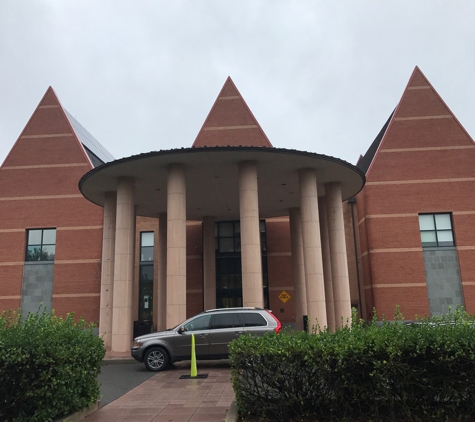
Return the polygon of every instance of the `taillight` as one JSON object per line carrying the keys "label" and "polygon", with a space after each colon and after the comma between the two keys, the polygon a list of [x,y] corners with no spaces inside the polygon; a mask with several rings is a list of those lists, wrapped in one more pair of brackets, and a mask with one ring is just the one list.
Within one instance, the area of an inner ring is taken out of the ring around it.
{"label": "taillight", "polygon": [[282,327],[282,325],[280,321],[278,319],[271,311],[267,311],[274,319],[276,321],[277,325],[276,329],[275,327],[275,332],[278,333],[279,333]]}

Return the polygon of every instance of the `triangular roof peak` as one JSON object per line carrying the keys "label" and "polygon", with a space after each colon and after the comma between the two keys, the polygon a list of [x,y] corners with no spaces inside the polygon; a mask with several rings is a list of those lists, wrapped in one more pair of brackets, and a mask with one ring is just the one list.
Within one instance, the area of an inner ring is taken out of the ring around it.
{"label": "triangular roof peak", "polygon": [[257,147],[273,147],[236,87],[230,76],[225,82],[203,125],[192,146],[195,147],[219,147],[234,146]]}
{"label": "triangular roof peak", "polygon": [[[43,164],[59,164],[66,160],[80,161],[78,153],[93,167],[103,164],[114,159],[111,154],[82,127],[62,106],[53,88],[49,86],[16,142],[5,159],[3,166],[28,165],[34,164],[42,160],[47,160]],[[44,154],[43,145],[48,145],[48,148],[53,148],[58,152],[54,154]],[[37,153],[26,154],[18,151],[28,150],[30,151],[37,147]],[[71,148],[71,140],[80,148]],[[57,162],[49,162],[52,160],[60,160]]]}
{"label": "triangular roof peak", "polygon": [[381,151],[392,152],[429,151],[436,149],[448,150],[473,147],[474,142],[438,93],[419,68],[416,66],[396,108],[363,158],[358,161],[358,167],[364,171],[368,177]]}
{"label": "triangular roof peak", "polygon": [[432,87],[430,83],[418,66],[416,66],[410,78],[406,90],[407,88],[428,87]]}

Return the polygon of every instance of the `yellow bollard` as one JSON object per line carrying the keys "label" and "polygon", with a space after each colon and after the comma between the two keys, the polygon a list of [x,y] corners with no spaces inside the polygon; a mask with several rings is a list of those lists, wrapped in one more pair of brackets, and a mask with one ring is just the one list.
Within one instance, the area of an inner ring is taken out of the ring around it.
{"label": "yellow bollard", "polygon": [[195,339],[194,334],[192,334],[191,351],[191,371],[190,376],[193,377],[197,377],[197,366],[196,362],[195,343]]}

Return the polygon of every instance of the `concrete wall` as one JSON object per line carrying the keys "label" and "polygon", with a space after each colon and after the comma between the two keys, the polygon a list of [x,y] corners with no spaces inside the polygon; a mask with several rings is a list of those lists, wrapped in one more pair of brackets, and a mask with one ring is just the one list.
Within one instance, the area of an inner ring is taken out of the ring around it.
{"label": "concrete wall", "polygon": [[29,313],[36,313],[41,307],[47,311],[50,311],[52,307],[53,281],[54,275],[54,262],[26,262],[24,266],[21,297],[21,312],[24,317]]}
{"label": "concrete wall", "polygon": [[436,316],[447,313],[451,307],[452,311],[459,305],[463,305],[463,299],[457,251],[455,248],[435,248],[432,250],[423,250],[428,296],[431,316]]}

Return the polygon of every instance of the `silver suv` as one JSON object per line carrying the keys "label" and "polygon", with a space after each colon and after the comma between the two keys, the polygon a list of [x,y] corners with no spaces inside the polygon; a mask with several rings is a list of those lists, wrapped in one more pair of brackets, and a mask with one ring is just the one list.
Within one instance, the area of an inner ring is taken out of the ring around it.
{"label": "silver suv", "polygon": [[195,343],[196,359],[228,359],[228,344],[243,333],[249,333],[253,335],[262,335],[267,332],[279,332],[282,326],[280,322],[271,311],[258,308],[243,308],[232,308],[208,310],[193,317],[173,328],[135,338],[130,354],[139,362],[143,362],[146,368],[151,371],[162,371],[172,362],[191,359],[191,334],[195,335]]}

